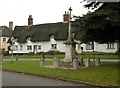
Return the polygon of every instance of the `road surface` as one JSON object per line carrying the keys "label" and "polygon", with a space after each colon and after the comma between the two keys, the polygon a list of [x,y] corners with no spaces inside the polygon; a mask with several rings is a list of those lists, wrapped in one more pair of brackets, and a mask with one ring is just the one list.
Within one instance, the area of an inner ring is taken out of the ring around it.
{"label": "road surface", "polygon": [[2,74],[2,86],[88,86],[88,85],[81,83],[70,82],[59,80],[48,78],[43,77],[39,77],[31,75],[17,73],[5,71],[3,71]]}

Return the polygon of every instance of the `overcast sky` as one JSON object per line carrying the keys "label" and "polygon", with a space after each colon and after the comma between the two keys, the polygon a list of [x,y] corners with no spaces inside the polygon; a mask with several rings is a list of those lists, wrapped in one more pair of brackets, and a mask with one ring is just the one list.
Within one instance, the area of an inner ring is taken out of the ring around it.
{"label": "overcast sky", "polygon": [[28,19],[29,15],[32,15],[33,17],[33,24],[51,23],[58,22],[62,22],[63,20],[63,15],[65,11],[68,11],[69,7],[72,7],[73,11],[72,9],[72,14],[79,16],[80,15],[87,13],[87,9],[83,8],[83,4],[85,3],[79,3],[83,0],[0,0],[0,26],[4,25],[8,26],[9,21],[13,21],[15,27],[15,25],[17,25],[21,26],[22,25],[27,25],[28,23]]}

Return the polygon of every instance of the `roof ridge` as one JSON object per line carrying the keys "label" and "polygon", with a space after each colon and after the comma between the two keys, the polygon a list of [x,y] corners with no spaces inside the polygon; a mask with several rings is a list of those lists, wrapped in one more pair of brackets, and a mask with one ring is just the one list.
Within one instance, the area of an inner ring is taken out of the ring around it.
{"label": "roof ridge", "polygon": [[45,23],[32,25],[33,26],[43,25],[47,25],[56,24],[64,23],[63,24],[66,22],[57,22],[53,23]]}

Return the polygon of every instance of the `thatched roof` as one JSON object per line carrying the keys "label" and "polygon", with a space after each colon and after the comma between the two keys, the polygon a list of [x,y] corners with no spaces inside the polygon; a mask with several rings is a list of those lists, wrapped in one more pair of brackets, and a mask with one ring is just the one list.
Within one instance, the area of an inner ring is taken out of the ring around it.
{"label": "thatched roof", "polygon": [[40,41],[49,41],[50,39],[50,35],[54,35],[55,36],[55,40],[65,40],[67,38],[67,34],[68,24],[66,23],[49,23],[47,24],[41,24],[29,26],[16,26],[12,34],[12,37],[14,37],[18,38],[18,42],[20,43],[24,43],[26,42],[26,38],[29,37],[31,37],[31,41],[33,42]]}
{"label": "thatched roof", "polygon": [[10,29],[6,26],[0,26],[0,29],[2,29],[2,37],[10,37],[12,33],[12,30]]}
{"label": "thatched roof", "polygon": [[23,43],[27,42],[26,41],[26,38],[29,31],[29,27],[27,26],[15,26],[15,28],[12,34],[12,37],[17,38],[18,38],[18,42]]}
{"label": "thatched roof", "polygon": [[29,26],[16,26],[12,34],[12,37],[14,37],[18,38],[18,42],[21,43],[25,43],[27,38],[27,37],[31,37],[31,41],[34,42],[44,41],[48,41],[50,40],[50,36],[53,35],[54,35],[54,37],[56,41],[59,40],[67,40],[68,34],[68,25],[69,27],[68,23],[58,22],[60,23],[51,23],[41,24]]}

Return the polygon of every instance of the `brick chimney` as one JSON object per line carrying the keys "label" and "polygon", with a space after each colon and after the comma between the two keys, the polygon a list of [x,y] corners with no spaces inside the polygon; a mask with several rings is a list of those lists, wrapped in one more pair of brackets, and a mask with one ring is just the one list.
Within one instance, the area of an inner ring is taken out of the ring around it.
{"label": "brick chimney", "polygon": [[28,26],[32,26],[33,24],[33,20],[32,15],[29,15],[28,22]]}
{"label": "brick chimney", "polygon": [[65,13],[63,16],[63,21],[65,22],[69,22],[69,12],[66,13],[66,10]]}
{"label": "brick chimney", "polygon": [[9,29],[13,30],[13,22],[11,20],[9,23]]}

